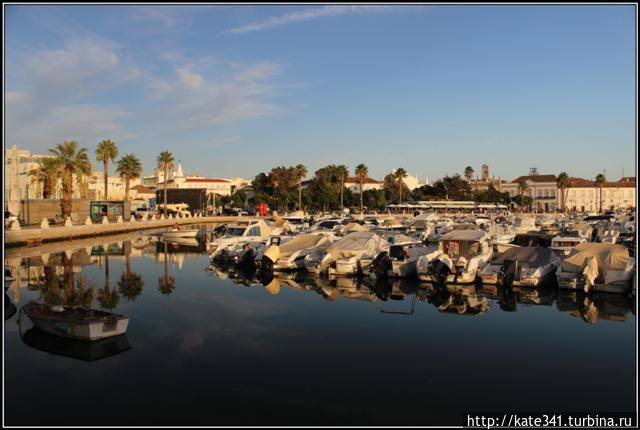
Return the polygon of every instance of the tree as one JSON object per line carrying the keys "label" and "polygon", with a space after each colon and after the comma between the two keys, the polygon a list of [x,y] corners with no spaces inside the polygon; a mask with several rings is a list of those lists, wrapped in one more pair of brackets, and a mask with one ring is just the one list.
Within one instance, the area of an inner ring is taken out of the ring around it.
{"label": "tree", "polygon": [[42,190],[42,198],[47,199],[53,196],[56,183],[60,177],[60,168],[57,158],[43,157],[37,160],[37,167],[29,171],[28,173],[32,183],[36,184],[36,195],[40,195],[40,187]]}
{"label": "tree", "polygon": [[399,191],[399,204],[402,204],[402,192],[404,183],[403,182],[404,178],[408,176],[407,171],[403,168],[398,168],[396,171],[394,176],[396,177],[398,181]]}
{"label": "tree", "polygon": [[518,188],[519,192],[521,196],[521,213],[523,212],[524,202],[524,195],[525,193],[529,188],[528,184],[524,181],[520,182],[519,181]]}
{"label": "tree", "polygon": [[63,198],[62,211],[64,217],[70,216],[72,208],[73,180],[74,174],[78,179],[82,175],[89,175],[91,171],[91,165],[88,157],[86,148],[82,148],[78,149],[78,142],[70,140],[58,145],[53,149],[48,150],[55,156],[55,162],[59,167],[62,177],[62,186]]}
{"label": "tree", "polygon": [[356,178],[358,179],[360,186],[360,213],[363,214],[363,194],[364,182],[368,175],[368,167],[364,164],[360,164],[356,167],[355,172]]}
{"label": "tree", "polygon": [[130,254],[126,252],[125,257],[125,271],[121,275],[120,281],[118,283],[119,292],[130,301],[134,301],[141,293],[144,286],[144,282],[140,274],[131,271]]}
{"label": "tree", "polygon": [[341,212],[344,208],[344,185],[345,181],[349,174],[347,166],[343,165],[339,165],[336,169],[340,179],[340,206]]}
{"label": "tree", "polygon": [[167,189],[168,175],[169,169],[173,169],[175,160],[173,156],[170,152],[166,151],[162,151],[157,157],[157,164],[158,168],[163,170],[164,176],[163,184],[164,192],[164,216],[167,217],[168,216],[167,207]]}
{"label": "tree", "polygon": [[105,191],[104,200],[108,200],[108,168],[109,158],[113,163],[118,154],[118,149],[115,143],[110,140],[104,140],[99,143],[97,148],[95,152],[96,154],[96,160],[103,162],[104,168],[104,185]]}
{"label": "tree", "polygon": [[595,180],[595,184],[598,189],[599,195],[599,212],[602,213],[602,185],[606,182],[606,178],[604,174],[601,173],[596,176]]}
{"label": "tree", "polygon": [[556,181],[557,185],[561,192],[562,211],[566,211],[566,189],[571,187],[571,180],[569,176],[566,172],[561,172],[557,177]]}
{"label": "tree", "polygon": [[118,160],[116,172],[125,180],[125,200],[129,200],[129,188],[131,179],[135,179],[140,177],[142,173],[142,166],[138,158],[133,154],[126,154],[119,160]]}
{"label": "tree", "polygon": [[301,187],[302,178],[306,177],[308,173],[307,169],[304,165],[300,164],[298,164],[295,168],[295,175],[298,182],[298,210],[302,210],[302,185]]}
{"label": "tree", "polygon": [[467,180],[467,182],[470,182],[473,176],[474,170],[471,166],[467,166],[464,171],[464,175]]}

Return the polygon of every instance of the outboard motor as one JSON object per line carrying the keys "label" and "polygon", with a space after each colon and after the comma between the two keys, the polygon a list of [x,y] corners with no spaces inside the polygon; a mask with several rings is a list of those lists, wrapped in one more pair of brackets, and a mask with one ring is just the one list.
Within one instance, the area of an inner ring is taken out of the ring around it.
{"label": "outboard motor", "polygon": [[442,284],[446,282],[448,276],[452,273],[448,265],[438,259],[436,259],[430,263],[427,270],[430,275],[433,279],[436,284]]}
{"label": "outboard motor", "polygon": [[219,237],[224,235],[225,234],[228,227],[227,224],[219,224],[221,225],[216,226],[213,231],[215,237]]}
{"label": "outboard motor", "polygon": [[389,254],[390,258],[397,260],[402,261],[407,257],[407,255],[401,245],[393,245],[390,247]]}
{"label": "outboard motor", "polygon": [[383,251],[372,261],[371,266],[371,271],[378,277],[383,277],[387,276],[387,271],[392,269],[392,262],[388,252],[387,251]]}
{"label": "outboard motor", "polygon": [[504,260],[503,264],[498,274],[497,278],[497,283],[507,288],[511,287],[516,276],[518,268],[518,260]]}

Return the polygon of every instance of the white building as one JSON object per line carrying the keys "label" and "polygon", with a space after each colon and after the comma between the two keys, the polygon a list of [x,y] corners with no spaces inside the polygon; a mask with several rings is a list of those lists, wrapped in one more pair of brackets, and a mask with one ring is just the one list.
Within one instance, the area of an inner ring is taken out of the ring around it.
{"label": "white building", "polygon": [[[428,180],[425,176],[425,180],[421,182],[418,176],[407,173],[407,176],[403,179],[403,183],[407,186],[408,189],[412,191],[423,186],[428,185]],[[396,170],[397,169],[392,169],[390,174],[395,174]]]}
{"label": "white building", "polygon": [[[181,165],[179,162],[176,172],[170,172],[167,184],[167,189],[189,189],[187,188],[198,189],[203,188],[207,190],[207,195],[227,196],[232,194],[234,182],[228,179],[220,178],[207,178],[200,176],[185,176]],[[159,181],[157,185],[157,189],[161,189],[165,186],[163,181]]]}
{"label": "white building", "polygon": [[[363,192],[369,190],[374,189],[378,190],[383,189],[384,182],[378,181],[374,179],[367,177],[363,182]],[[360,184],[359,180],[355,177],[348,177],[345,181],[345,186],[354,193],[360,193]]]}
{"label": "white building", "polygon": [[[606,182],[602,184],[601,191],[595,186],[595,182],[580,178],[571,178],[571,187],[565,190],[566,196],[566,208],[568,211],[591,212],[597,212],[600,208],[600,199],[602,199],[602,211],[609,210],[635,208],[636,204],[635,177],[625,177],[616,182]],[[562,208],[561,195],[559,192],[558,201],[558,206]]]}
{"label": "white building", "polygon": [[532,208],[538,212],[555,211],[558,203],[558,191],[555,175],[529,175],[527,176],[521,176],[510,182],[501,184],[502,192],[507,192],[511,198],[520,194],[519,188],[519,184],[523,182],[527,184],[528,188],[525,192],[525,196],[532,197]]}
{"label": "white building", "polygon": [[[105,200],[104,179],[104,172],[92,172],[89,178],[89,187],[88,198],[95,200]],[[126,184],[124,179],[118,176],[108,176],[108,196],[109,200],[124,200],[126,192]],[[131,188],[137,185],[141,184],[141,178],[131,180],[129,185],[130,189],[130,199],[131,197]]]}

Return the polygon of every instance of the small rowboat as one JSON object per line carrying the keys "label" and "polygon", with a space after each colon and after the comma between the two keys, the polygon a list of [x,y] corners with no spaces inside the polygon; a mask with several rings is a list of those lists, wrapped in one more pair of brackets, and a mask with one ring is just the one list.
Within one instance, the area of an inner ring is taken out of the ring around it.
{"label": "small rowboat", "polygon": [[127,316],[98,310],[75,307],[52,306],[31,301],[21,309],[31,320],[36,327],[47,333],[63,337],[92,341],[122,334],[126,332],[129,320]]}

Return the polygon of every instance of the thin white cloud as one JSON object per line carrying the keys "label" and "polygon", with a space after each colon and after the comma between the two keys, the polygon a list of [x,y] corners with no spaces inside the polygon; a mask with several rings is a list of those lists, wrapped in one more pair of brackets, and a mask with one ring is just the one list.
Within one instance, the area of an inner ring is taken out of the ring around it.
{"label": "thin white cloud", "polygon": [[282,111],[279,107],[268,101],[267,97],[274,93],[274,85],[271,79],[281,72],[281,65],[264,62],[251,65],[231,65],[232,72],[226,79],[215,76],[208,76],[191,65],[177,68],[175,80],[152,79],[148,84],[152,93],[151,97],[161,108],[159,115],[162,120],[162,127],[172,130],[180,130],[200,128],[208,128],[242,119],[272,115]]}
{"label": "thin white cloud", "polygon": [[370,12],[378,12],[390,10],[396,8],[393,6],[343,6],[338,5],[334,6],[326,6],[318,8],[307,9],[278,16],[269,17],[261,21],[247,24],[227,30],[223,33],[234,34],[241,34],[251,32],[264,30],[295,23],[314,20],[325,17],[332,16]]}

